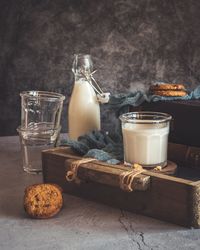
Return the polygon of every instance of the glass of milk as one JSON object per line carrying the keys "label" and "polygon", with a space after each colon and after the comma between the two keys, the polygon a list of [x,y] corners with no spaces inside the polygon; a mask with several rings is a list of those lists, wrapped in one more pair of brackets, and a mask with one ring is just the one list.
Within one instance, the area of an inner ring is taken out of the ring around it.
{"label": "glass of milk", "polygon": [[122,123],[123,144],[124,148],[124,163],[127,165],[131,165],[135,163],[139,164],[145,167],[150,167],[159,166],[164,167],[167,163],[167,154],[168,138],[170,121],[172,117],[169,114],[157,112],[130,112],[119,116]]}

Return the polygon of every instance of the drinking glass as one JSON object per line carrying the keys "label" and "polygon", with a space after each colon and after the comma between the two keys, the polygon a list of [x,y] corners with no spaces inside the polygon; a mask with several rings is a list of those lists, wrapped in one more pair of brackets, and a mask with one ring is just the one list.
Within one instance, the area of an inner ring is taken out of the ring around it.
{"label": "drinking glass", "polygon": [[167,150],[168,142],[169,128],[171,117],[169,114],[157,112],[141,112],[131,112],[121,115],[120,119],[122,123],[123,145],[124,149],[124,164],[131,165],[135,163],[139,164],[145,167],[152,167],[159,166],[164,167],[167,163]]}
{"label": "drinking glass", "polygon": [[26,91],[21,93],[20,92],[21,100],[21,126],[18,127],[17,130],[19,134],[21,145],[23,168],[26,172],[31,173],[37,173],[42,172],[41,151],[56,146],[59,139],[60,132],[61,128],[60,123],[61,115],[63,104],[65,97],[61,94],[52,92],[40,91]]}

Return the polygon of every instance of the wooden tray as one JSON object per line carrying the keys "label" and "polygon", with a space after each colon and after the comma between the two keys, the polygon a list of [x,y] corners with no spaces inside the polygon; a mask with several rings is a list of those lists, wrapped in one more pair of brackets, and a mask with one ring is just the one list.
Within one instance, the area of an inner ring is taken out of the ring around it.
{"label": "wooden tray", "polygon": [[68,182],[66,179],[66,173],[70,168],[72,162],[81,158],[72,152],[70,148],[64,147],[57,148],[43,151],[42,155],[43,169],[43,174],[44,182],[49,183],[55,183],[59,185],[63,188],[64,192],[85,198],[130,211],[188,227],[200,228],[200,173],[198,164],[194,168],[189,165],[183,168],[182,163],[187,164],[191,164],[191,158],[189,154],[200,153],[200,148],[190,148],[184,145],[173,144],[169,144],[169,159],[178,163],[178,170],[175,176],[171,176],[155,171],[147,171],[135,177],[133,183],[133,191],[129,193],[119,188],[119,176],[121,172],[131,169],[123,165],[115,166],[98,161],[81,164],[78,171],[77,175],[81,182],[79,185],[74,182]]}

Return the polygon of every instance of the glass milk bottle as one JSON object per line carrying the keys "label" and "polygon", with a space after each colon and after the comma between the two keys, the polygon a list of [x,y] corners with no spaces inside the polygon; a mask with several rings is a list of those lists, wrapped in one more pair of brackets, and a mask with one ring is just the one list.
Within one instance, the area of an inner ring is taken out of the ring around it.
{"label": "glass milk bottle", "polygon": [[74,86],[70,100],[68,112],[68,123],[69,135],[70,139],[76,139],[80,136],[85,134],[93,130],[100,130],[100,107],[97,98],[96,94],[92,86],[91,75],[93,68],[93,64],[90,55],[76,54],[74,58],[72,70],[74,74],[75,78]]}

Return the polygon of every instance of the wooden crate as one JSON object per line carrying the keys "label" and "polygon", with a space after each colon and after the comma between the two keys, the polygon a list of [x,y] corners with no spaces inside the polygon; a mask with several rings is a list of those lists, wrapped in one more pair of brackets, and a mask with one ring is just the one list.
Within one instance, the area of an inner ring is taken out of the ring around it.
{"label": "wooden crate", "polygon": [[169,137],[169,141],[175,143],[188,145],[193,146],[200,147],[200,100],[181,100],[177,101],[165,101],[151,102],[149,103],[145,102],[141,105],[137,107],[130,107],[130,111],[153,111],[169,113],[172,117],[171,126]]}
{"label": "wooden crate", "polygon": [[[66,181],[66,173],[69,169],[72,162],[81,158],[72,152],[70,148],[59,147],[54,149],[47,150],[42,152],[43,172],[44,183],[55,183],[59,185],[63,188],[64,192],[91,200],[99,202],[122,209],[141,214],[188,227],[200,228],[200,167],[198,164],[194,166],[190,165],[192,161],[190,154],[195,152],[199,154],[200,148],[193,148],[182,145],[174,144],[170,143],[168,155],[170,159],[178,163],[179,167],[176,176],[171,176],[156,172],[146,171],[135,178],[133,184],[134,190],[131,192],[126,192],[119,187],[119,173],[130,168],[121,165],[115,166],[96,161],[83,164],[79,167],[78,175],[82,183],[78,184]],[[183,164],[188,167],[182,167]]]}

